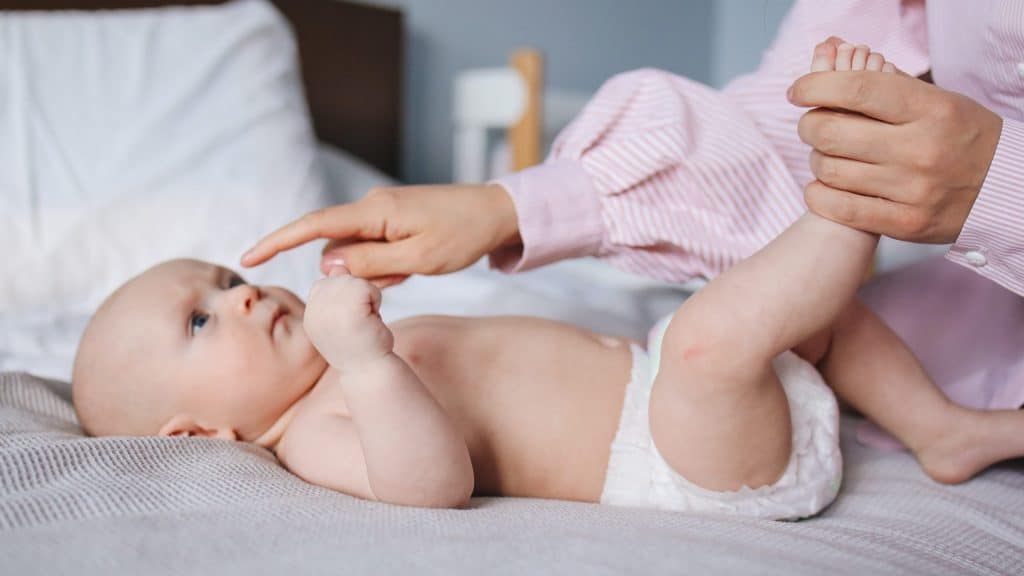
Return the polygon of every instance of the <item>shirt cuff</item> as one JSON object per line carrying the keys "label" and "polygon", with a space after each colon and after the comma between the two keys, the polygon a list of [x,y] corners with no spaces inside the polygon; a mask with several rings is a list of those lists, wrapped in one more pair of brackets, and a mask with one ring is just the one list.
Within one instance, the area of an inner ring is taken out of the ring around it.
{"label": "shirt cuff", "polygon": [[497,179],[492,182],[501,186],[507,191],[515,206],[522,245],[500,248],[489,254],[491,266],[506,272],[519,272],[569,258],[597,255],[601,247],[604,229],[599,196],[589,176],[578,161],[564,159],[553,161]]}
{"label": "shirt cuff", "polygon": [[999,142],[985,181],[957,239],[946,255],[947,259],[965,266],[1018,294],[1024,295],[1024,226],[1020,220],[1024,210],[1024,123],[1004,118]]}

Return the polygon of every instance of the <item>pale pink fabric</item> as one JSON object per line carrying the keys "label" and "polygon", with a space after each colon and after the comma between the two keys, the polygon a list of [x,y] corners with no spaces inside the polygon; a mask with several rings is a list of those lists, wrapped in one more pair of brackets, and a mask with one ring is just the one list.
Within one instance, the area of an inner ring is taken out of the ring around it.
{"label": "pale pink fabric", "polygon": [[[1017,408],[1024,404],[1024,298],[964,267],[953,264],[939,256],[908,268],[876,278],[861,290],[861,296],[907,344],[947,395],[958,403],[975,408]],[[880,447],[900,447],[898,443],[873,425],[866,425],[857,430],[858,440]]]}
{"label": "pale pink fabric", "polygon": [[[492,264],[506,271],[524,270],[568,257],[596,255],[623,269],[679,283],[699,276],[711,277],[760,248],[803,212],[802,188],[813,179],[807,163],[809,148],[799,140],[795,126],[804,110],[787,103],[785,89],[809,68],[813,46],[831,34],[872,47],[909,74],[918,75],[930,68],[937,85],[967,94],[1003,117],[1004,125],[998,149],[981,192],[959,237],[945,258],[968,267],[1010,291],[976,277],[958,284],[963,291],[944,295],[943,308],[949,328],[969,345],[1000,351],[975,369],[1007,372],[1000,382],[1015,389],[989,395],[988,407],[1010,407],[1024,388],[1023,346],[1015,329],[989,330],[984,318],[1024,309],[1024,197],[1024,2],[1009,0],[934,0],[924,1],[874,0],[797,0],[756,73],[737,78],[721,91],[658,70],[639,70],[614,77],[603,86],[577,119],[558,136],[547,163],[499,180],[514,199],[523,240],[523,250],[502,250],[491,255]],[[930,364],[934,338],[926,331],[904,336],[946,391],[971,389],[963,372]],[[936,260],[916,272],[940,280],[950,273],[947,264]],[[872,299],[883,317],[902,313],[885,298]],[[886,290],[899,293],[915,279],[904,276],[886,283]],[[981,253],[987,262],[975,268],[965,254]]]}

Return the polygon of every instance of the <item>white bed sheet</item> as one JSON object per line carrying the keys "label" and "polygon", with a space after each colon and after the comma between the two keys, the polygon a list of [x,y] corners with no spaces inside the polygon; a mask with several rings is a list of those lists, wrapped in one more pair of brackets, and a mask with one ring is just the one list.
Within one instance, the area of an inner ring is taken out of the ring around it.
{"label": "white bed sheet", "polygon": [[474,498],[464,510],[422,509],[366,501],[303,482],[280,467],[269,452],[245,443],[201,438],[82,438],[75,423],[67,385],[17,373],[0,373],[0,574],[197,574],[240,575],[293,573],[302,574],[719,574],[854,575],[871,574],[983,575],[1024,574],[1024,471],[1019,464],[1001,465],[958,487],[941,486],[928,479],[908,454],[872,451],[852,441],[853,420],[843,422],[844,479],[840,498],[817,517],[802,522],[778,522],[525,498]]}
{"label": "white bed sheet", "polygon": [[[643,342],[649,327],[662,315],[674,310],[687,293],[677,287],[618,271],[596,260],[587,259],[561,263],[518,275],[506,275],[489,268],[485,260],[459,273],[438,277],[413,277],[404,284],[385,290],[382,314],[387,321],[420,314],[487,315],[522,314],[562,320],[600,332],[629,337]],[[15,314],[0,314],[0,371],[24,371],[50,378],[69,381],[75,348],[88,320],[88,315]],[[329,145],[321,144],[318,159],[334,201],[354,201],[373,187],[395,185],[395,181],[351,155]],[[303,297],[305,288],[282,278],[274,281],[293,287]]]}

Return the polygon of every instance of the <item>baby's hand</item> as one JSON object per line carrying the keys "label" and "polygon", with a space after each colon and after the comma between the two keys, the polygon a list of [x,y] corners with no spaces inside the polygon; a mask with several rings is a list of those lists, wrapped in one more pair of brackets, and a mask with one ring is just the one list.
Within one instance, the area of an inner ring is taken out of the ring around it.
{"label": "baby's hand", "polygon": [[345,267],[335,267],[330,270],[329,276],[316,282],[311,289],[304,315],[304,327],[311,341],[325,359],[335,368],[342,371],[359,368],[389,354],[393,349],[394,342],[392,334],[379,315],[381,291],[368,281],[352,276]]}
{"label": "baby's hand", "polygon": [[870,47],[863,45],[854,46],[836,37],[830,37],[815,47],[811,67],[811,72],[826,71],[878,71],[892,73],[900,72],[891,62],[886,62],[884,56],[880,53],[871,51]]}

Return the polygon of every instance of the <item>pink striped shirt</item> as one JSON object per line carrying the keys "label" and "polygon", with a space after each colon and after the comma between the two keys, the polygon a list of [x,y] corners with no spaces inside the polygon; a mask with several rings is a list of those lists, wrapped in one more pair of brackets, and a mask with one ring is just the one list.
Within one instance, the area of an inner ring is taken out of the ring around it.
{"label": "pink striped shirt", "polygon": [[[993,407],[1024,402],[1024,366],[1016,368],[1024,347],[1016,326],[985,332],[985,323],[975,322],[978,314],[1024,313],[1024,224],[1024,2],[1013,0],[934,0],[924,1],[876,0],[797,0],[756,72],[736,79],[720,91],[658,70],[638,70],[611,78],[557,139],[545,164],[498,180],[513,198],[519,220],[523,248],[492,253],[492,264],[506,271],[524,270],[569,257],[598,256],[623,269],[669,281],[684,282],[698,276],[712,277],[764,245],[805,211],[801,190],[813,179],[807,160],[810,149],[798,139],[796,123],[805,110],[787,103],[785,89],[809,68],[813,45],[831,35],[870,46],[905,71],[916,76],[931,68],[936,85],[966,94],[1003,117],[1001,140],[983,186],[960,235],[945,258],[971,269],[1007,289],[957,276],[961,299],[983,294],[985,306],[972,306],[969,320],[951,294],[944,310],[950,326],[971,327],[971,335],[958,331],[966,346],[1001,350],[1001,356],[985,355],[975,370],[1002,373],[1001,382],[1013,382],[1016,388],[979,400],[963,397],[962,402]],[[901,334],[920,357],[931,358],[928,337]],[[916,275],[948,279],[941,260],[916,268]],[[886,309],[887,297],[875,295],[870,301],[884,317],[901,313],[895,304]],[[961,375],[932,374],[947,391],[965,383]],[[889,282],[887,290],[897,294],[900,282]]]}

